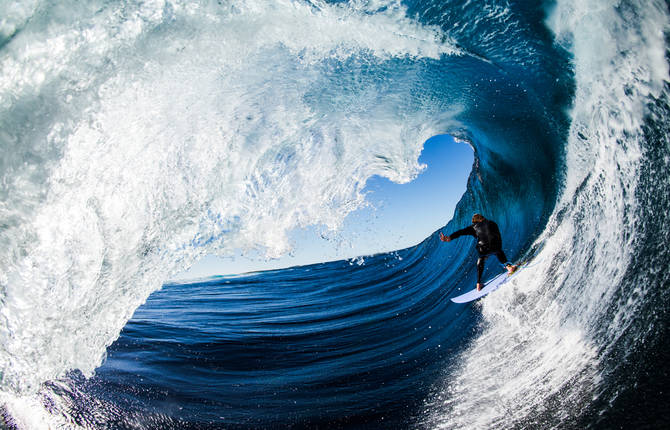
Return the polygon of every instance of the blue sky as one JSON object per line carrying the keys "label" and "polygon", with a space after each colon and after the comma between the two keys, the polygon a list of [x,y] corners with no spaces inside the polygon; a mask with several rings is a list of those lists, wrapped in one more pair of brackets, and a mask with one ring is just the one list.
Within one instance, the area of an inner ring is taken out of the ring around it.
{"label": "blue sky", "polygon": [[292,255],[267,261],[238,256],[231,258],[222,258],[210,255],[203,258],[188,271],[178,275],[174,279],[185,279],[272,269],[350,258],[405,248],[419,243],[451,219],[456,205],[464,192],[473,161],[473,151],[467,144],[455,142],[451,136],[443,135],[434,137],[425,142],[419,161],[428,167],[413,181],[407,184],[396,184],[384,178],[376,176],[369,179],[365,189],[371,207],[362,209],[350,214],[345,220],[342,231],[329,235],[328,239],[323,238],[319,226],[293,231],[291,237],[295,246]]}

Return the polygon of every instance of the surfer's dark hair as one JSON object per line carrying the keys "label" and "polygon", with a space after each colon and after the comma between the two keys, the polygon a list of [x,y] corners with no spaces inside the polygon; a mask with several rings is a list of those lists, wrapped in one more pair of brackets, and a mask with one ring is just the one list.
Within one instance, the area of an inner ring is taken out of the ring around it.
{"label": "surfer's dark hair", "polygon": [[475,213],[472,217],[472,222],[475,223],[484,221],[484,216],[478,213]]}

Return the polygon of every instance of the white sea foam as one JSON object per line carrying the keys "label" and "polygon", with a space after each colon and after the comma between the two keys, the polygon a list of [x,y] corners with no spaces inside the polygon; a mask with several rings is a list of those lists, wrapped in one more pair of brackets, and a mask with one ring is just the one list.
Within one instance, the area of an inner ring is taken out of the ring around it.
{"label": "white sea foam", "polygon": [[[459,358],[462,364],[452,371],[429,404],[431,410],[430,425],[439,428],[511,428],[517,425],[549,428],[560,423],[566,424],[601,393],[598,386],[601,368],[599,360],[630,323],[649,286],[638,285],[634,294],[621,300],[616,298],[626,270],[632,261],[633,233],[638,210],[635,192],[643,156],[640,146],[645,108],[650,96],[658,97],[668,76],[664,35],[668,30],[667,6],[662,1],[618,2],[586,2],[567,0],[558,2],[548,21],[559,42],[573,52],[577,87],[571,115],[572,119],[567,149],[564,189],[546,230],[537,241],[545,244],[539,256],[543,263],[518,274],[510,286],[482,301],[483,332]],[[611,319],[604,318],[614,309]]]}
{"label": "white sea foam", "polygon": [[1,294],[0,357],[1,387],[6,393],[34,393],[43,382],[77,368],[90,375],[135,309],[169,277],[205,253],[231,254],[237,251],[257,250],[271,257],[288,252],[287,231],[315,223],[336,229],[348,213],[363,203],[362,189],[368,177],[378,174],[399,182],[409,181],[419,170],[417,160],[423,142],[436,132],[437,119],[417,107],[398,110],[394,103],[378,103],[380,98],[410,99],[411,85],[389,87],[353,73],[346,89],[332,87],[334,60],[345,61],[355,56],[363,67],[382,67],[385,60],[420,57],[431,58],[457,53],[438,28],[421,26],[407,17],[399,2],[359,2],[346,6],[290,1],[235,1],[224,5],[155,0],[134,4],[100,2],[45,4],[16,12],[11,8],[2,23],[3,34],[16,34],[0,53],[0,140],[2,147],[0,194],[0,288]]}

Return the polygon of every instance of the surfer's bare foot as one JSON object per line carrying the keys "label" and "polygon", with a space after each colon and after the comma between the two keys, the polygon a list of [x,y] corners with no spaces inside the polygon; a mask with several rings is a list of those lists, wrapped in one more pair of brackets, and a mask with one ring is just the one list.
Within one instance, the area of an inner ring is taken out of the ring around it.
{"label": "surfer's bare foot", "polygon": [[477,287],[476,287],[478,291],[482,291],[481,290],[484,286],[485,285],[481,283],[477,283]]}
{"label": "surfer's bare foot", "polygon": [[518,268],[518,266],[516,265],[510,265],[512,264],[508,265],[507,264],[506,268],[508,272],[509,275],[513,274]]}

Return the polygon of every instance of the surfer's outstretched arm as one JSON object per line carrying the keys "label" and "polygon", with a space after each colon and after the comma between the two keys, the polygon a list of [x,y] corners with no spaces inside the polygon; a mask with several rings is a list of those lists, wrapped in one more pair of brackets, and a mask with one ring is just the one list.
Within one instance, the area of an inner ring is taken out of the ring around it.
{"label": "surfer's outstretched arm", "polygon": [[467,227],[452,233],[448,236],[451,239],[455,239],[464,235],[476,237],[476,233],[473,227],[469,226]]}
{"label": "surfer's outstretched arm", "polygon": [[459,230],[451,234],[446,236],[441,232],[440,233],[440,238],[442,241],[449,242],[452,240],[464,235],[468,235],[471,236],[476,237],[476,233],[473,227],[471,226],[470,226],[463,229]]}

